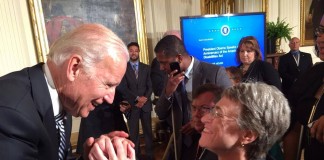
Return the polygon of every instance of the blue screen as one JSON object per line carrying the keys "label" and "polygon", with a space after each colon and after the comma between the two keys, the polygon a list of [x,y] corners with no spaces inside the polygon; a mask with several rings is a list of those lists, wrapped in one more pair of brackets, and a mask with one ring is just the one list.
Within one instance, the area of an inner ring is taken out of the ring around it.
{"label": "blue screen", "polygon": [[181,17],[181,27],[182,37],[185,47],[189,54],[193,56],[202,61],[226,67],[231,66],[239,66],[235,56],[238,45],[241,38],[247,36],[254,36],[258,40],[262,54],[262,58],[264,59],[265,37],[265,13],[250,13],[248,14],[237,14],[215,15],[188,17]]}

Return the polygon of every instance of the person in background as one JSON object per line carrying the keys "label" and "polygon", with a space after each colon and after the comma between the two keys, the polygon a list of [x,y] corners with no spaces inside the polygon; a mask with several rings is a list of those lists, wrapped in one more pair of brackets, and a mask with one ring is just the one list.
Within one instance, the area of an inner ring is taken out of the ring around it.
{"label": "person in background", "polygon": [[124,96],[124,100],[128,102],[131,106],[129,116],[128,123],[130,138],[135,144],[135,150],[137,159],[141,159],[140,145],[139,126],[139,120],[141,120],[145,143],[145,155],[147,160],[151,160],[154,159],[153,150],[153,145],[152,120],[151,114],[152,108],[151,98],[152,90],[152,85],[150,75],[150,67],[145,64],[140,62],[139,59],[140,48],[138,42],[130,42],[127,46],[130,58],[130,60],[127,64],[127,68],[121,84],[123,88],[121,91]]}
{"label": "person in background", "polygon": [[[41,63],[34,66],[25,68],[20,71],[10,73],[0,78],[0,121],[6,123],[0,123],[0,133],[1,137],[0,146],[0,157],[3,159],[38,159],[59,160],[66,159],[69,151],[71,130],[71,115],[76,117],[80,116],[85,118],[96,107],[104,102],[111,103],[113,102],[116,87],[120,82],[126,70],[126,67],[129,56],[125,45],[120,38],[107,28],[99,24],[84,24],[61,37],[51,46],[46,63]],[[124,132],[113,132],[106,135],[102,135],[100,139],[89,138],[85,144],[83,159],[94,158],[99,159],[107,156],[110,159],[117,156],[121,159],[134,159],[134,144],[125,138],[129,135]]]}
{"label": "person in background", "polygon": [[[219,66],[201,62],[192,56],[189,55],[185,49],[183,42],[175,35],[168,35],[161,39],[157,44],[154,50],[157,58],[160,64],[160,69],[168,73],[168,78],[165,83],[165,88],[156,105],[155,110],[160,120],[166,120],[175,135],[177,149],[176,149],[177,153],[172,156],[177,155],[179,159],[191,160],[195,157],[188,157],[188,153],[196,152],[191,150],[190,150],[192,143],[192,137],[190,134],[194,129],[191,125],[191,111],[192,93],[199,85],[207,83],[212,83],[224,89],[230,87],[231,83],[226,73],[224,68]],[[171,71],[170,64],[179,64],[179,69]],[[172,121],[172,112],[175,118]],[[179,75],[175,73],[179,71]]]}
{"label": "person in background", "polygon": [[120,86],[117,86],[115,95],[114,100],[112,104],[109,104],[106,102],[97,106],[92,112],[90,112],[87,118],[81,118],[81,121],[79,129],[77,146],[76,153],[80,155],[84,154],[83,153],[83,145],[86,140],[90,137],[98,138],[103,134],[118,130],[121,131],[128,133],[128,130],[121,111],[120,110],[120,103],[123,99],[123,97],[118,88]]}
{"label": "person in background", "polygon": [[[315,41],[317,46],[317,55],[322,62],[315,63],[313,67],[304,74],[295,82],[290,91],[288,97],[292,110],[292,121],[290,129],[284,139],[284,151],[286,160],[295,160],[298,155],[298,144],[300,133],[304,133],[302,139],[303,145],[299,147],[304,148],[304,160],[320,160],[324,159],[324,136],[323,138],[324,130],[324,97],[323,92],[324,76],[324,14],[315,33],[316,35]],[[316,104],[316,110],[314,110],[314,116],[310,119],[311,111]],[[315,103],[316,99],[318,103]],[[304,126],[302,130],[302,125]]]}
{"label": "person in background", "polygon": [[241,64],[237,67],[240,68],[243,74],[242,81],[243,82],[263,82],[267,84],[276,86],[279,89],[281,89],[281,83],[279,75],[272,65],[266,62],[262,61],[262,55],[261,53],[259,44],[256,38],[252,36],[246,36],[248,37],[244,37],[240,40],[236,53],[236,57],[237,61]]}
{"label": "person in background", "polygon": [[[153,91],[155,98],[155,104],[162,92],[164,88],[164,83],[167,78],[167,74],[164,71],[160,70],[160,66],[159,62],[158,62],[156,57],[155,57],[152,62],[151,65],[151,76]],[[164,37],[168,35],[173,35],[177,37],[181,40],[181,35],[179,30],[168,30],[170,31],[166,31],[163,36]]]}
{"label": "person in background", "polygon": [[278,68],[278,71],[282,80],[282,89],[283,93],[287,96],[288,92],[293,84],[297,79],[298,77],[304,73],[310,68],[314,65],[313,64],[311,56],[309,53],[301,52],[299,49],[300,45],[300,41],[297,37],[293,37],[290,41],[289,43],[290,51],[286,54],[280,57]]}
{"label": "person in background", "polygon": [[235,85],[241,82],[241,80],[243,76],[243,75],[240,69],[236,67],[232,66],[225,68],[226,70],[227,76],[228,74],[230,81],[231,79],[232,84]]}
{"label": "person in background", "polygon": [[194,91],[192,105],[191,104],[192,125],[195,129],[195,131],[199,134],[193,134],[193,143],[195,147],[196,152],[190,153],[186,153],[188,154],[192,154],[193,157],[195,157],[195,160],[213,160],[217,159],[217,155],[199,146],[198,143],[202,132],[204,128],[204,124],[201,122],[201,118],[205,115],[209,113],[210,111],[220,99],[223,89],[220,89],[222,88],[215,86],[217,85],[207,83],[200,86]]}
{"label": "person in background", "polygon": [[253,83],[240,83],[232,87],[225,90],[221,98],[212,110],[201,119],[204,124],[204,128],[199,141],[199,145],[217,154],[218,159],[227,160],[270,160],[273,158],[266,153],[284,134],[289,127],[291,111],[287,100],[280,90],[273,86],[258,82]]}

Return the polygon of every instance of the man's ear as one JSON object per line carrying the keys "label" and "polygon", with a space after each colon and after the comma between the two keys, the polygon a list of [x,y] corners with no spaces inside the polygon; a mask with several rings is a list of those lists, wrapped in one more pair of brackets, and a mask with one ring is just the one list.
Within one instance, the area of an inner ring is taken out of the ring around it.
{"label": "man's ear", "polygon": [[69,58],[67,69],[67,76],[70,81],[74,81],[79,75],[80,73],[82,57],[80,55],[74,54]]}
{"label": "man's ear", "polygon": [[175,57],[177,57],[179,63],[181,63],[183,59],[183,58],[182,54],[179,54]]}
{"label": "man's ear", "polygon": [[243,133],[242,137],[241,138],[241,145],[243,145],[243,146],[247,144],[251,143],[257,139],[258,135],[257,133],[251,130],[245,130]]}

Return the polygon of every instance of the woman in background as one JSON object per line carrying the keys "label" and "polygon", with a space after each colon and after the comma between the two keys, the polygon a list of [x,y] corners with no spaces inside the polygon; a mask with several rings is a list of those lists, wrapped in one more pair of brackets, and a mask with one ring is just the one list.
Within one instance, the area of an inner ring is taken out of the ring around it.
{"label": "woman in background", "polygon": [[251,36],[246,36],[248,37],[243,37],[240,41],[237,50],[236,55],[237,61],[241,64],[237,67],[240,68],[243,74],[242,81],[243,82],[263,82],[267,84],[276,86],[280,91],[281,89],[281,83],[279,75],[272,65],[266,62],[262,61],[262,55],[260,49],[259,44],[255,37]]}
{"label": "woman in background", "polygon": [[205,128],[199,141],[199,145],[217,154],[219,160],[264,160],[273,159],[269,156],[267,156],[267,152],[284,134],[288,128],[290,123],[290,108],[287,100],[281,92],[275,87],[262,83],[241,83],[225,90],[221,99],[217,103],[210,113],[201,118]]}

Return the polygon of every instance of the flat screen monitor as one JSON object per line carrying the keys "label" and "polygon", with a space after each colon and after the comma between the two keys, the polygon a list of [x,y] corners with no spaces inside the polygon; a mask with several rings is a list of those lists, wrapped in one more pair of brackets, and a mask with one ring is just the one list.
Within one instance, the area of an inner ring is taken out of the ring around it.
{"label": "flat screen monitor", "polygon": [[239,64],[236,60],[236,51],[239,42],[242,37],[249,36],[254,36],[258,40],[262,54],[263,61],[265,54],[265,32],[266,16],[264,12],[260,12],[256,13],[232,14],[198,16],[180,17],[182,38],[186,49],[190,55],[191,55],[202,61],[226,67],[231,66],[238,66]]}

